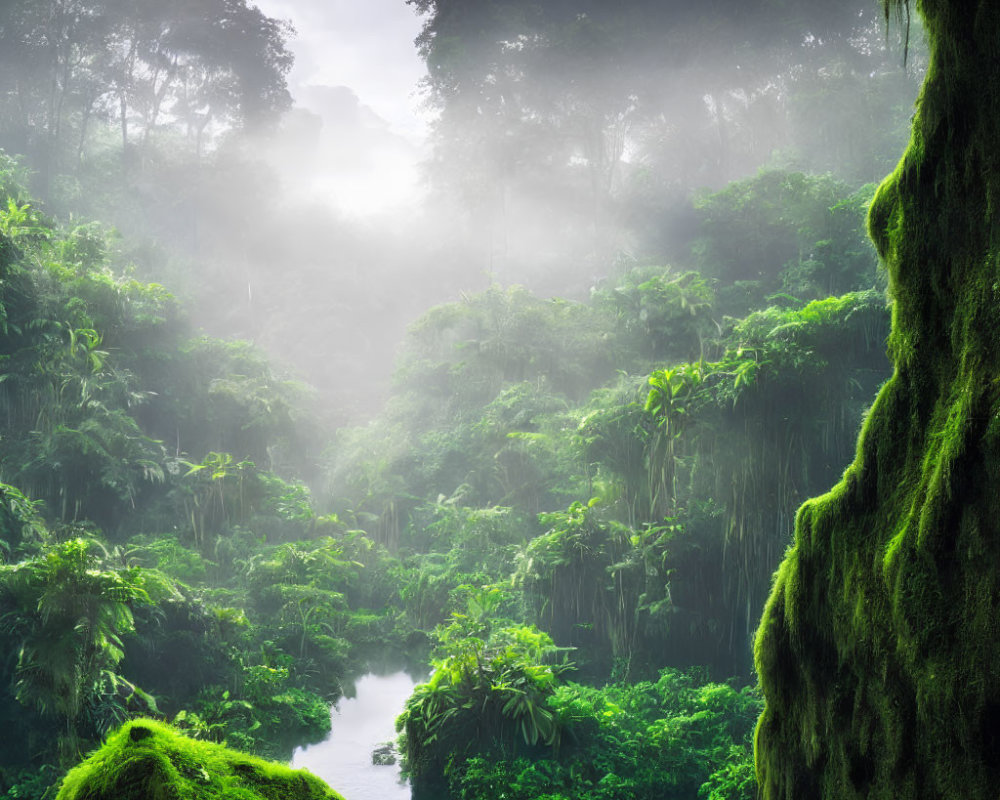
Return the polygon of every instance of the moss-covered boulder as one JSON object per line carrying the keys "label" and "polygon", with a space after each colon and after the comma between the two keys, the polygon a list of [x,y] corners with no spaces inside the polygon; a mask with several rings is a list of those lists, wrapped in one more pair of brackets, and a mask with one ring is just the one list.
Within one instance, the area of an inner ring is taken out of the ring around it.
{"label": "moss-covered boulder", "polygon": [[[896,370],[879,394],[862,431],[855,461],[831,493],[808,502],[799,512],[793,546],[779,570],[758,634],[755,656],[766,703],[757,731],[757,776],[765,799],[974,800],[997,797],[1000,785],[1000,4],[995,0],[916,0],[929,38],[931,60],[914,121],[911,142],[898,168],[879,189],[870,213],[869,229],[889,273],[894,318],[889,348]],[[887,8],[909,12],[908,0],[886,0]]]}
{"label": "moss-covered boulder", "polygon": [[292,769],[238,752],[217,744],[189,739],[163,723],[147,720],[138,720],[128,723],[112,734],[101,748],[67,774],[57,796],[57,800],[222,800],[343,800],[319,779],[305,771]]}

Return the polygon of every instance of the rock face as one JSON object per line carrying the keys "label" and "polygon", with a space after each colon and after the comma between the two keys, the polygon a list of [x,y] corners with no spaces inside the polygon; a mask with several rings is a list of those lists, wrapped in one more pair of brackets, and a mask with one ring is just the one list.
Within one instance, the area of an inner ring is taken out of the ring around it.
{"label": "rock face", "polygon": [[193,740],[183,736],[164,724],[148,720],[138,720],[126,724],[111,736],[101,748],[67,774],[56,800],[148,800],[153,797],[174,800],[221,800],[226,797],[244,800],[344,800],[320,780],[306,771],[295,770],[229,749],[217,744]]}
{"label": "rock face", "polygon": [[[779,571],[758,632],[755,657],[767,705],[756,731],[758,778],[766,800],[820,798],[962,799],[995,798],[1000,784],[1000,4],[994,0],[916,0],[930,40],[931,62],[918,104],[910,145],[896,170],[881,186],[870,211],[869,230],[889,273],[894,323],[889,345],[896,372],[880,392],[862,430],[854,463],[831,493],[807,502],[798,514],[794,544]],[[906,0],[886,0],[888,9],[906,7]]]}

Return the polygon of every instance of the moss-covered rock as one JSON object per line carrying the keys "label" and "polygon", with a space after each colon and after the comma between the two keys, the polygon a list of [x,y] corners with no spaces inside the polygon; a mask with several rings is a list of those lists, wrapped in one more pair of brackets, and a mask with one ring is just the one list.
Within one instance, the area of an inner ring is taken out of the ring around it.
{"label": "moss-covered rock", "polygon": [[57,796],[57,800],[216,800],[339,800],[343,799],[319,779],[304,770],[295,770],[238,752],[217,744],[193,740],[180,734],[165,724],[148,720],[136,720],[128,723],[112,734],[101,748],[67,774]]}
{"label": "moss-covered rock", "polygon": [[[888,269],[894,307],[890,351],[896,371],[879,394],[861,434],[856,459],[832,492],[807,503],[798,514],[794,544],[781,566],[758,633],[755,658],[767,704],[756,733],[758,776],[764,798],[891,798],[899,800],[995,798],[1000,784],[1000,251],[1000,7],[995,0],[918,0],[931,47],[931,61],[915,115],[911,143],[896,171],[881,187],[870,210],[870,233]],[[908,0],[886,0],[887,7],[908,9]]]}

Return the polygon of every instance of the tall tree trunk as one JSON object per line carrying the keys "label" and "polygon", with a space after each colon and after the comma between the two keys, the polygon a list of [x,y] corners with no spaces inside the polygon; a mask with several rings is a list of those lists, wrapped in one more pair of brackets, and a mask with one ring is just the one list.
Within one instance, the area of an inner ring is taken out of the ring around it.
{"label": "tall tree trunk", "polygon": [[128,142],[129,138],[128,131],[128,106],[126,93],[122,89],[119,93],[120,123],[120,130],[122,150],[122,160],[123,174],[127,174],[128,168]]}
{"label": "tall tree trunk", "polygon": [[133,88],[135,62],[138,51],[138,33],[133,32],[128,52],[125,57],[122,64],[122,72],[118,89],[119,110],[120,116],[120,128],[122,147],[122,171],[123,181],[127,182],[129,167],[129,129],[128,118],[130,94]]}
{"label": "tall tree trunk", "polygon": [[[930,41],[931,62],[918,104],[910,145],[895,172],[882,184],[871,209],[869,229],[889,273],[894,319],[889,345],[896,372],[879,394],[862,431],[856,459],[832,492],[806,503],[798,514],[794,546],[781,566],[758,633],[755,658],[767,704],[757,731],[757,767],[763,798],[865,798],[977,800],[996,797],[1000,778],[1000,463],[1000,218],[996,210],[1000,201],[1000,6],[993,0],[917,0]],[[905,0],[887,0],[888,7],[906,8]]]}

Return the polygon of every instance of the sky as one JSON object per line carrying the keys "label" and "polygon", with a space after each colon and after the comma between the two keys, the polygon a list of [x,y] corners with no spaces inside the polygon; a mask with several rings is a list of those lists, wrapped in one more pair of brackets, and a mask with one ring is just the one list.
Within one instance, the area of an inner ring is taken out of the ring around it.
{"label": "sky", "polygon": [[290,21],[297,32],[289,43],[296,60],[287,81],[299,110],[288,122],[300,135],[296,144],[276,154],[276,165],[288,175],[300,172],[308,191],[327,200],[349,216],[366,216],[413,202],[420,195],[420,163],[425,157],[428,115],[422,111],[419,83],[426,71],[413,43],[421,27],[421,20],[404,0],[255,0],[259,8],[269,16]]}

